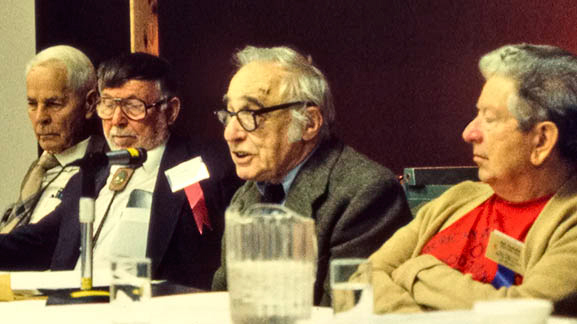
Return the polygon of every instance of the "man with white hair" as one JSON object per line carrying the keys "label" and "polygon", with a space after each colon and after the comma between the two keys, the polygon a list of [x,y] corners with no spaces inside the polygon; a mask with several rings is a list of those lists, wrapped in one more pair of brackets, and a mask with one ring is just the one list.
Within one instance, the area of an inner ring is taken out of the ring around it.
{"label": "man with white hair", "polygon": [[[287,47],[259,48],[249,46],[235,54],[238,69],[231,81],[224,99],[227,108],[214,112],[225,127],[224,133],[238,176],[248,182],[235,193],[231,203],[243,210],[258,202],[280,203],[304,216],[315,219],[318,244],[318,260],[314,304],[330,305],[328,266],[331,259],[347,257],[366,257],[372,252],[399,228],[410,220],[411,216],[402,189],[393,173],[344,144],[332,134],[331,129],[335,114],[330,89],[323,73],[301,54]],[[214,278],[213,289],[218,290],[226,289],[225,267],[221,266]]]}
{"label": "man with white hair", "polygon": [[26,85],[29,117],[39,144],[43,152],[39,159],[33,162],[23,180],[18,201],[9,208],[0,220],[0,233],[7,233],[17,226],[29,223],[36,223],[60,204],[61,200],[60,194],[72,176],[78,172],[78,167],[63,167],[69,163],[84,156],[88,152],[102,151],[107,149],[106,143],[100,135],[89,136],[90,123],[95,111],[95,106],[98,96],[96,90],[96,74],[90,59],[78,49],[64,45],[60,45],[48,48],[38,53],[26,66]]}
{"label": "man with white hair", "polygon": [[[214,273],[220,262],[220,245],[223,228],[223,213],[239,183],[223,142],[221,151],[215,143],[181,137],[170,130],[179,115],[181,108],[174,71],[168,62],[156,56],[144,53],[132,53],[109,59],[99,66],[98,79],[100,98],[97,109],[106,139],[113,150],[140,148],[147,150],[147,159],[140,167],[129,168],[113,165],[98,171],[95,176],[95,191],[97,195],[94,204],[95,217],[93,241],[94,269],[108,268],[110,256],[147,257],[151,259],[151,275],[153,279],[160,279],[204,289],[209,288]],[[8,235],[0,235],[0,270],[69,270],[78,267],[81,237],[78,213],[82,182],[78,176],[72,179],[63,193],[63,203],[53,212],[38,223],[20,227]],[[193,171],[179,169],[177,178],[170,179],[165,172],[200,156],[210,176],[201,180],[189,193],[173,186],[174,182],[183,182],[194,177]],[[81,176],[88,172],[83,168]]]}

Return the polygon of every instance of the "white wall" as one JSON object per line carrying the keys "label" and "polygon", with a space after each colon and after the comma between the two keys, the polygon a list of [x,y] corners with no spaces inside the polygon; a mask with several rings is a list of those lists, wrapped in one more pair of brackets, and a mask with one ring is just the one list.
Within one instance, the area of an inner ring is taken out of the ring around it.
{"label": "white wall", "polygon": [[26,97],[24,73],[24,68],[27,61],[35,55],[35,21],[34,0],[0,0],[0,211],[4,209],[7,205],[17,199],[21,180],[29,165],[37,155],[37,144],[27,116],[26,107]]}

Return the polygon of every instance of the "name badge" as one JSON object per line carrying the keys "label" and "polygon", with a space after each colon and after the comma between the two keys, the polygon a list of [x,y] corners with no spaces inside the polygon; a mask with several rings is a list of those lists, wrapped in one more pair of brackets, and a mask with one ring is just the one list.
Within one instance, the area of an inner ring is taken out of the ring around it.
{"label": "name badge", "polygon": [[170,169],[165,171],[165,174],[172,192],[175,192],[183,189],[202,180],[207,179],[210,177],[207,167],[200,156],[184,162]]}
{"label": "name badge", "polygon": [[489,259],[498,263],[499,264],[508,268],[516,273],[523,275],[524,271],[520,261],[522,252],[524,249],[524,243],[509,236],[497,230],[493,230],[490,235],[489,242],[487,247],[485,256]]}

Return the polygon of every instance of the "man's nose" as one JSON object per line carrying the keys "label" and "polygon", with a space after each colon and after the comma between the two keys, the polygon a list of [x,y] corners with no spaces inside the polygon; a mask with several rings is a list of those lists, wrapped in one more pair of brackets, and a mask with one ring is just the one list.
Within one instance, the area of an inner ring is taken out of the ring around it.
{"label": "man's nose", "polygon": [[51,121],[51,115],[49,111],[44,104],[40,103],[39,103],[35,113],[36,114],[35,118],[37,123],[44,124],[49,124]]}
{"label": "man's nose", "polygon": [[242,140],[246,137],[247,133],[242,127],[239,122],[237,117],[235,116],[230,119],[224,130],[224,137],[227,142],[233,141],[237,141]]}
{"label": "man's nose", "polygon": [[127,124],[128,120],[128,119],[121,108],[120,104],[116,104],[113,112],[112,119],[112,124],[116,126],[123,126]]}
{"label": "man's nose", "polygon": [[482,133],[479,126],[479,122],[478,117],[474,119],[465,127],[466,128],[463,130],[462,137],[466,143],[477,143],[481,141],[482,141]]}

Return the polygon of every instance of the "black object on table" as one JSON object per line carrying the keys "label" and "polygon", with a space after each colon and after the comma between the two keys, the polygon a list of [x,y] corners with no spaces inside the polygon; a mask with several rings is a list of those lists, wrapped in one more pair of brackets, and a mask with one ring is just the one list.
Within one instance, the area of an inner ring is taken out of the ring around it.
{"label": "black object on table", "polygon": [[[43,289],[39,291],[48,297],[46,305],[61,305],[74,304],[97,303],[109,303],[109,287],[96,287],[89,291],[84,291],[76,289],[63,289],[51,290]],[[157,283],[153,283],[151,287],[151,293],[153,297],[173,295],[202,292],[205,290],[164,281]]]}

